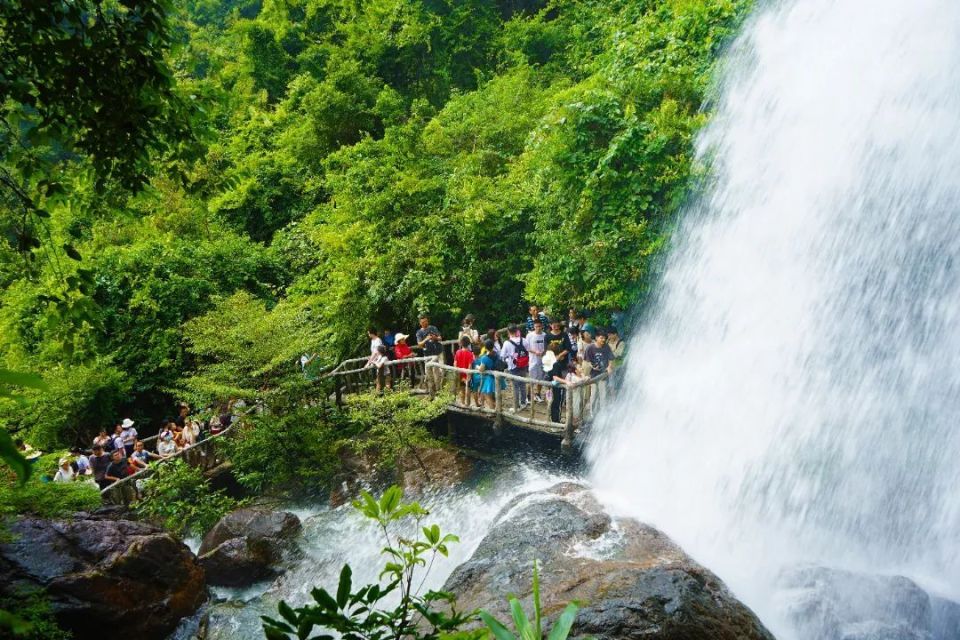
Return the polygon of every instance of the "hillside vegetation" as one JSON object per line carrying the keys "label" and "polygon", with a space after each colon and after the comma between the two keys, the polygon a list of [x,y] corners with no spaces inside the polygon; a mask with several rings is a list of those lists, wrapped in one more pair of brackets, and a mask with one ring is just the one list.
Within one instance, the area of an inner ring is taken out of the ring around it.
{"label": "hillside vegetation", "polygon": [[[183,0],[170,11],[164,52],[178,109],[189,118],[192,142],[170,127],[158,134],[167,144],[143,143],[150,160],[141,185],[119,169],[105,172],[94,147],[65,150],[49,138],[17,134],[29,109],[7,103],[1,174],[43,205],[45,216],[32,223],[38,243],[23,245],[29,210],[8,191],[2,191],[0,225],[8,242],[0,247],[0,368],[41,373],[50,390],[25,392],[24,403],[0,400],[0,423],[42,449],[84,441],[123,412],[156,419],[175,395],[203,405],[292,383],[300,353],[319,352],[324,363],[357,353],[368,325],[413,329],[418,312],[428,311],[441,329],[453,329],[463,313],[474,312],[483,328],[519,318],[528,300],[558,310],[572,305],[606,313],[641,301],[693,175],[692,140],[708,116],[702,107],[717,55],[744,17],[750,0]],[[149,103],[141,119],[154,116],[167,97]],[[43,173],[23,158],[44,158]]]}

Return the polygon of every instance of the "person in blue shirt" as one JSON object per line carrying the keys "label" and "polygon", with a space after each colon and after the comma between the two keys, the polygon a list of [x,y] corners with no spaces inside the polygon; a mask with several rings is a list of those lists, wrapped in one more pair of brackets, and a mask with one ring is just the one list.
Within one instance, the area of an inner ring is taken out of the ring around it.
{"label": "person in blue shirt", "polygon": [[536,319],[540,321],[542,327],[546,328],[549,324],[547,316],[541,311],[539,309],[537,305],[530,305],[529,310],[529,315],[526,321],[526,332],[528,333],[533,332]]}

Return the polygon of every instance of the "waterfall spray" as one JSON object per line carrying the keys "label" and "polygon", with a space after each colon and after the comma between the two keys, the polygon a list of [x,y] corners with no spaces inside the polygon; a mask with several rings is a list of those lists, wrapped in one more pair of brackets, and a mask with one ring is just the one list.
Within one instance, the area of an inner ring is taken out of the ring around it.
{"label": "waterfall spray", "polygon": [[653,309],[632,339],[620,402],[600,415],[589,450],[593,482],[614,507],[660,527],[718,573],[781,634],[791,634],[776,618],[768,594],[777,571],[796,562],[813,562],[880,573],[901,573],[954,598],[960,595],[960,97],[960,4],[952,0],[798,0],[761,7],[731,49],[718,89],[715,115],[700,138],[699,158],[709,163],[711,180],[684,214]]}

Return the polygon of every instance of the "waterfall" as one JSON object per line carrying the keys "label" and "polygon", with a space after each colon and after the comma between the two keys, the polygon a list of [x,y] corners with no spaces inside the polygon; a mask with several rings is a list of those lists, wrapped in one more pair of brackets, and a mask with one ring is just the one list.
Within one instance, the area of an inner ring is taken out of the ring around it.
{"label": "waterfall", "polygon": [[951,0],[792,0],[760,6],[725,58],[711,120],[700,137],[698,155],[712,176],[686,209],[665,262],[660,290],[630,341],[619,401],[598,417],[588,450],[592,481],[612,507],[658,526],[727,581],[781,638],[792,636],[771,605],[771,583],[779,569],[801,561],[907,576],[947,596],[960,594],[960,4]]}

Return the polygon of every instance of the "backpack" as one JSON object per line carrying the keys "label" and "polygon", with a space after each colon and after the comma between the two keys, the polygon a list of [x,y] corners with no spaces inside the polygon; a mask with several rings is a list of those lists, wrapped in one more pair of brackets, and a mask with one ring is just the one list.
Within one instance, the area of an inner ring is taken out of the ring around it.
{"label": "backpack", "polygon": [[526,368],[529,364],[529,354],[523,343],[522,337],[519,342],[514,342],[511,338],[509,341],[515,346],[515,358],[514,360],[515,368]]}

